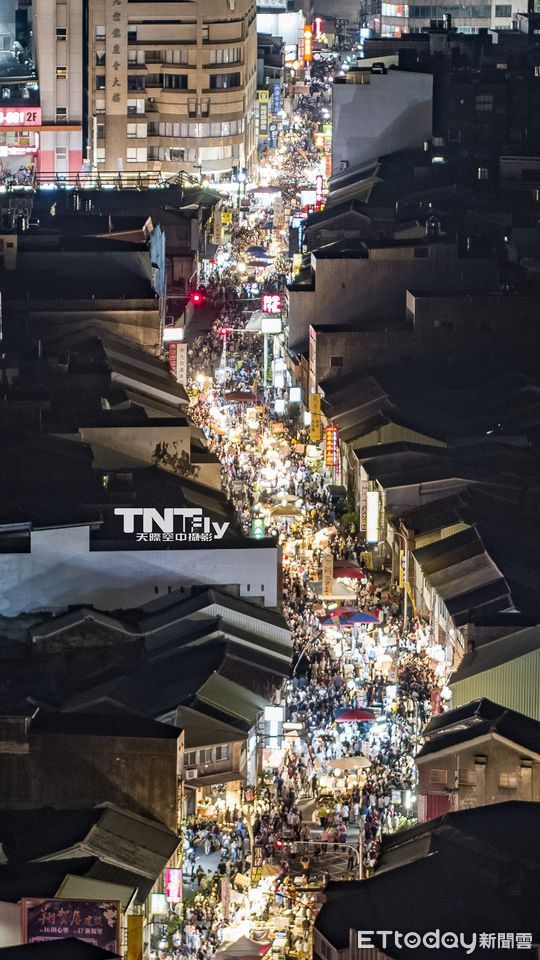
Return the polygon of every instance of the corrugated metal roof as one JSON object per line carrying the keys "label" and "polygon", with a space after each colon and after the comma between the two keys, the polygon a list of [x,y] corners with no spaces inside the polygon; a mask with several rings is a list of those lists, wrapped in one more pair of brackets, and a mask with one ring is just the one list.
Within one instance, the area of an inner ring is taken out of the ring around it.
{"label": "corrugated metal roof", "polygon": [[54,896],[69,899],[95,899],[116,900],[121,902],[123,910],[127,910],[136,897],[137,887],[132,887],[76,875],[67,874]]}

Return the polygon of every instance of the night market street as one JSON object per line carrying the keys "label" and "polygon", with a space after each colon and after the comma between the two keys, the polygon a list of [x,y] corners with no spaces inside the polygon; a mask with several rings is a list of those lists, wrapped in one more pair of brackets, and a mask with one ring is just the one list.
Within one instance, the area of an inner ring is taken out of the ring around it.
{"label": "night market street", "polygon": [[[283,608],[293,636],[294,659],[283,702],[286,734],[280,744],[265,744],[263,776],[243,792],[242,803],[231,809],[217,799],[201,805],[187,827],[184,849],[184,875],[189,900],[183,937],[175,943],[180,956],[225,956],[226,945],[237,936],[272,944],[272,950],[301,958],[309,956],[311,929],[327,881],[368,877],[373,871],[383,837],[416,822],[417,804],[414,759],[421,729],[431,714],[432,695],[444,685],[441,651],[431,645],[429,627],[410,611],[404,628],[403,593],[384,571],[370,571],[353,525],[340,520],[347,505],[332,495],[339,486],[334,470],[325,466],[320,447],[311,443],[309,426],[285,400],[288,382],[276,343],[269,361],[266,339],[253,324],[265,296],[282,298],[282,278],[274,265],[283,261],[284,237],[266,224],[267,211],[248,213],[216,254],[218,263],[207,279],[205,294],[220,310],[209,333],[192,330],[190,338],[190,413],[221,463],[223,484],[247,535],[276,538],[283,550]],[[289,149],[307,148],[320,107],[306,100],[279,167],[275,157],[269,179],[283,180]],[[272,254],[266,262],[249,265],[250,249],[262,244]],[[323,569],[332,556],[332,575]]]}

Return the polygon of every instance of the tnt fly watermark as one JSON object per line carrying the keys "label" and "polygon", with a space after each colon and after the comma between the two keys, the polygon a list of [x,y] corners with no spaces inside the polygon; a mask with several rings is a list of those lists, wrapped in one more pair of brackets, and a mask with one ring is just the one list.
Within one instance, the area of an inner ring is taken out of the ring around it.
{"label": "tnt fly watermark", "polygon": [[152,508],[115,508],[114,515],[122,517],[124,534],[134,535],[136,542],[212,542],[222,540],[229,526],[229,522],[220,523],[203,514],[202,508],[166,508],[162,511]]}
{"label": "tnt fly watermark", "polygon": [[437,950],[460,950],[460,954],[473,955],[477,950],[504,949],[514,950],[516,949],[531,950],[533,945],[532,933],[526,932],[483,932],[466,934],[437,929],[422,933],[412,931],[407,932],[384,930],[358,930],[358,949],[378,949],[384,951],[391,947],[414,949],[420,948]]}

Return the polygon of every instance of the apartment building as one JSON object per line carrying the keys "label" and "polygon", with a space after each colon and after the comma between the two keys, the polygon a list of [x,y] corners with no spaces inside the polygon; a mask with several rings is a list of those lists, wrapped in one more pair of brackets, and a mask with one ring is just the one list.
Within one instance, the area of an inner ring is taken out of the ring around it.
{"label": "apartment building", "polygon": [[37,168],[41,178],[69,176],[74,177],[82,170],[83,150],[83,0],[32,0],[34,45],[39,82],[39,102],[41,109],[41,121]]}
{"label": "apartment building", "polygon": [[88,64],[87,96],[89,155],[97,171],[119,172],[125,175],[158,172],[171,175],[182,170],[217,180],[230,175],[234,168],[250,168],[255,156],[256,56],[256,4],[251,0],[195,0],[191,3],[144,0],[88,0]]}

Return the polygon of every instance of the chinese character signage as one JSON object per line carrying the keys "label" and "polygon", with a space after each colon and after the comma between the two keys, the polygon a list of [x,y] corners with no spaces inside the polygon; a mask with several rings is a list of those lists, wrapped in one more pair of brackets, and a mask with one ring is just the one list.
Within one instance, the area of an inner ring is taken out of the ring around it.
{"label": "chinese character signage", "polygon": [[280,314],[282,307],[282,299],[280,294],[263,294],[261,301],[261,309],[263,313],[270,314]]}
{"label": "chinese character signage", "polygon": [[325,465],[328,467],[336,467],[339,461],[339,429],[335,426],[327,426],[325,433]]}
{"label": "chinese character signage", "polygon": [[205,515],[201,508],[166,508],[162,510],[151,508],[114,508],[114,515],[122,519],[122,533],[137,543],[152,544],[156,546],[162,545],[165,549],[177,548],[188,543],[195,543],[199,546],[222,541],[230,525],[229,522],[218,522]]}
{"label": "chinese character signage", "polygon": [[310,432],[309,434],[311,443],[318,443],[322,438],[321,411],[321,396],[317,393],[311,393],[309,400],[309,411],[311,415],[310,426]]}
{"label": "chinese character signage", "polygon": [[314,38],[316,41],[320,41],[322,37],[323,32],[322,27],[322,17],[315,17],[313,23]]}
{"label": "chinese character signage", "polygon": [[281,84],[277,82],[272,85],[271,104],[271,111],[273,115],[278,115],[282,108]]}
{"label": "chinese character signage", "polygon": [[267,90],[257,90],[258,108],[258,130],[259,136],[266,137],[268,133],[269,113],[269,108],[270,92]]}
{"label": "chinese character signage", "polygon": [[[127,116],[127,88],[128,84],[127,67],[128,0],[107,0],[106,13],[106,113],[123,117]],[[137,95],[135,90],[133,96]]]}
{"label": "chinese character signage", "polygon": [[306,24],[304,28],[303,36],[304,40],[304,45],[303,56],[304,62],[311,62],[313,58],[313,34],[312,27]]}
{"label": "chinese character signage", "polygon": [[182,898],[182,870],[175,868],[167,868],[165,872],[165,894],[168,902],[175,903],[181,902]]}
{"label": "chinese character signage", "polygon": [[264,519],[261,517],[254,517],[251,522],[251,534],[252,538],[257,539],[264,539],[266,535]]}
{"label": "chinese character signage", "polygon": [[271,122],[269,125],[269,146],[272,148],[277,148],[279,139],[279,128],[277,122]]}
{"label": "chinese character signage", "polygon": [[368,491],[366,496],[367,502],[366,538],[366,543],[379,543],[379,520],[380,516],[379,491]]}
{"label": "chinese character signage", "polygon": [[15,127],[22,128],[30,126],[40,126],[42,121],[41,108],[34,108],[28,109],[19,108],[15,109],[0,109],[0,127]]}
{"label": "chinese character signage", "polygon": [[120,903],[116,901],[88,900],[40,899],[22,899],[21,905],[23,942],[31,943],[70,938],[75,938],[116,954],[120,953]]}
{"label": "chinese character signage", "polygon": [[322,597],[329,597],[333,595],[334,567],[332,550],[328,549],[324,551],[322,558]]}

